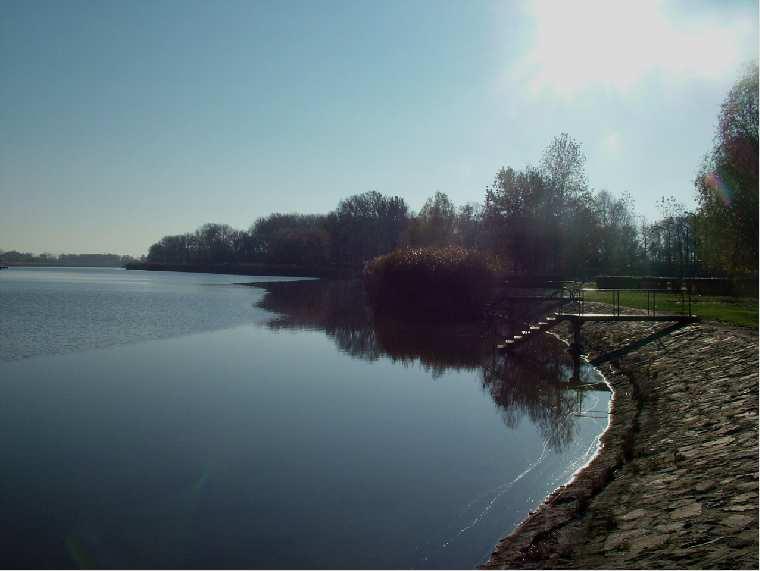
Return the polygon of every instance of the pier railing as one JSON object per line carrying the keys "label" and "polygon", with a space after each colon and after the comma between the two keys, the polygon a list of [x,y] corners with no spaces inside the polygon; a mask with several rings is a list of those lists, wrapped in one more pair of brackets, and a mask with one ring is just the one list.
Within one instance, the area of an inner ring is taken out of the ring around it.
{"label": "pier railing", "polygon": [[607,303],[611,306],[613,315],[621,316],[621,307],[626,307],[621,302],[621,294],[646,294],[646,310],[648,316],[656,317],[658,313],[657,305],[659,297],[661,304],[675,301],[678,306],[678,315],[692,316],[692,292],[690,287],[683,286],[680,290],[662,289],[597,288],[586,288],[576,284],[564,284],[562,288],[561,298],[565,301],[558,309],[558,314],[563,315],[571,314],[584,315],[585,311],[586,293],[603,294],[595,297],[591,301]]}
{"label": "pier railing", "polygon": [[[582,349],[581,328],[585,322],[674,322],[685,325],[699,320],[692,313],[692,303],[691,290],[685,287],[678,290],[666,289],[585,288],[581,282],[563,282],[549,294],[544,287],[541,295],[504,295],[501,300],[515,304],[535,303],[538,308],[540,303],[549,302],[555,304],[554,310],[546,313],[543,317],[525,324],[517,332],[507,336],[502,343],[494,348],[499,351],[508,351],[538,334],[545,332],[561,322],[570,322],[573,333],[573,341],[570,346],[570,352],[579,355]],[[626,294],[633,294],[646,295],[646,314],[623,312],[624,304],[634,306],[643,305],[643,297],[629,301]],[[612,310],[586,312],[587,295],[594,293],[593,298],[587,301],[602,302],[609,301]],[[664,298],[671,302],[665,310],[658,313],[658,301]],[[494,313],[492,321],[495,328],[497,319]],[[673,306],[678,306],[675,312]]]}

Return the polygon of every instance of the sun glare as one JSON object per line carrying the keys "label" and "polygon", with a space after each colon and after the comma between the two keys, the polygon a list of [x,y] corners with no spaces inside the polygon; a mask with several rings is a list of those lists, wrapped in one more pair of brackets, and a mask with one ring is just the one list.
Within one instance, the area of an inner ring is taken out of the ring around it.
{"label": "sun glare", "polygon": [[616,2],[601,0],[590,0],[579,2],[557,2],[545,0],[534,0],[529,8],[535,27],[532,45],[513,70],[513,78],[526,82],[534,94],[545,92],[570,98],[589,88],[599,88],[628,92],[638,83],[654,74],[660,74],[664,80],[675,81],[690,79],[716,79],[731,75],[747,56],[740,48],[750,42],[751,29],[750,22],[727,19],[720,23],[699,19],[693,14],[680,16],[667,10],[668,6],[658,1]]}

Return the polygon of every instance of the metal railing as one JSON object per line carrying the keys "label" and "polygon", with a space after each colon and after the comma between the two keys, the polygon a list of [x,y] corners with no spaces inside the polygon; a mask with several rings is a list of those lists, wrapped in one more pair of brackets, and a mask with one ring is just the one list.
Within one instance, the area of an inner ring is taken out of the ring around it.
{"label": "metal railing", "polygon": [[646,294],[646,311],[648,316],[655,317],[664,313],[662,309],[658,310],[658,299],[662,303],[666,300],[677,298],[679,308],[677,313],[681,315],[692,316],[692,288],[690,283],[685,283],[679,289],[663,288],[584,288],[582,282],[576,281],[565,281],[549,287],[543,287],[544,291],[551,288],[551,293],[544,293],[544,301],[556,300],[559,304],[556,310],[557,315],[584,315],[586,309],[587,293],[609,294],[608,302],[604,297],[591,300],[609,304],[612,308],[612,313],[616,316],[620,316],[625,305],[621,301],[626,293]]}
{"label": "metal railing", "polygon": [[657,298],[659,293],[661,300],[676,297],[679,299],[679,314],[692,316],[692,294],[691,287],[684,286],[680,290],[658,289],[639,289],[617,288],[582,288],[580,295],[580,310],[578,313],[583,314],[583,306],[585,299],[583,292],[606,293],[610,293],[610,305],[612,306],[614,315],[619,316],[621,313],[621,293],[646,293],[646,310],[648,316],[657,317]]}

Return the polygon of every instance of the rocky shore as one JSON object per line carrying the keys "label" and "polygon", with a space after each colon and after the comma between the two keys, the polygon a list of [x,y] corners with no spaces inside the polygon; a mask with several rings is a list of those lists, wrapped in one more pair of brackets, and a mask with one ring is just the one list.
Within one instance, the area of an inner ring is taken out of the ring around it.
{"label": "rocky shore", "polygon": [[658,335],[668,325],[641,323],[588,324],[583,327],[584,342],[592,362],[597,360],[614,392],[610,426],[602,439],[602,451],[572,482],[556,491],[511,534],[500,542],[484,568],[605,568],[610,569],[689,568],[758,569],[758,332],[711,323],[698,323]]}

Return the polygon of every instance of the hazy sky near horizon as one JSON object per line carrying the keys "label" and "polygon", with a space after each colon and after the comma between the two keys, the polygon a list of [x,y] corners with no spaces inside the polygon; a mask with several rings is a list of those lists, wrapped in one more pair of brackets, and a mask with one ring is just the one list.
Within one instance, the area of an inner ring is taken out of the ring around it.
{"label": "hazy sky near horizon", "polygon": [[329,212],[342,198],[369,190],[403,196],[415,211],[438,189],[458,203],[480,201],[499,167],[535,164],[553,137],[565,131],[581,142],[588,157],[587,174],[593,189],[632,193],[639,213],[655,219],[657,199],[670,194],[693,206],[693,179],[704,154],[710,150],[720,103],[743,70],[758,59],[758,12],[757,1],[582,2],[390,1],[64,1],[0,1],[0,249],[39,252],[109,252],[139,255],[163,235],[191,231],[205,222],[224,222],[241,229],[271,212]]}

